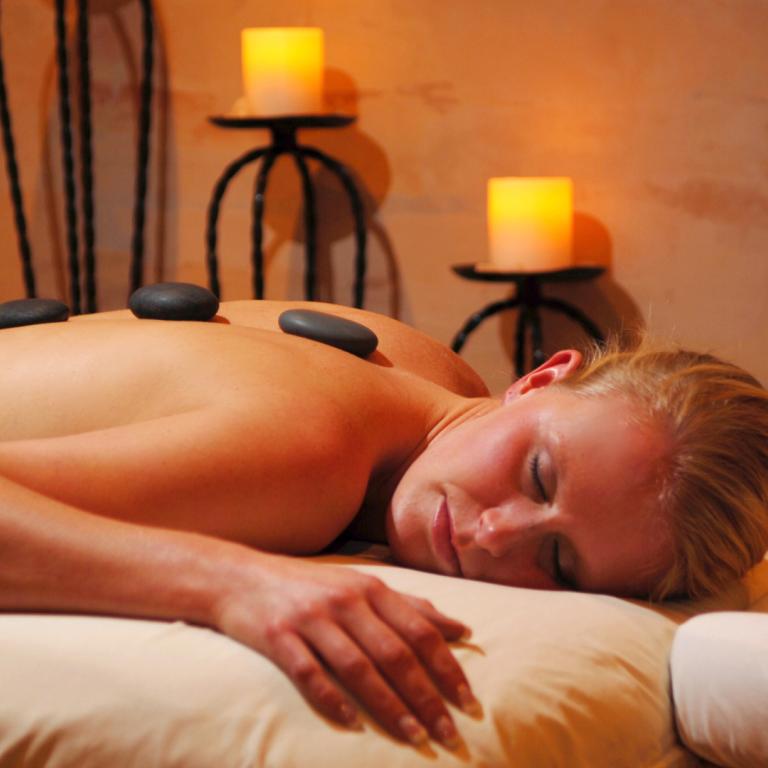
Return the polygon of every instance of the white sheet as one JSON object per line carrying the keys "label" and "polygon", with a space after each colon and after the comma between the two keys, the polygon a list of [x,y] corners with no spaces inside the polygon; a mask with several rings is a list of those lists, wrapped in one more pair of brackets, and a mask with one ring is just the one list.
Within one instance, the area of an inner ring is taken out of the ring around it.
{"label": "white sheet", "polygon": [[697,617],[683,624],[675,637],[670,661],[677,725],[681,738],[689,748],[710,761],[731,768],[763,768],[768,765],[768,559],[745,580],[751,605],[748,613],[719,612]]}

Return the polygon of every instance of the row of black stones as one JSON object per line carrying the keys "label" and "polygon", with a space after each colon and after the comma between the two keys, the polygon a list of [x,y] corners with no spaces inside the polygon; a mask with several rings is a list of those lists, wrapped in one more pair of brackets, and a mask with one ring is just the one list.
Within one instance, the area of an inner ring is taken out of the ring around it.
{"label": "row of black stones", "polygon": [[[140,288],[131,295],[128,306],[137,317],[147,319],[207,321],[214,317],[219,307],[219,301],[211,291],[196,285],[184,283],[161,283]],[[67,321],[69,314],[69,307],[59,300],[34,298],[10,301],[0,304],[0,329],[35,324]]]}
{"label": "row of black stones", "polygon": [[[219,300],[210,290],[196,285],[185,283],[166,282],[140,288],[131,295],[128,306],[137,318],[184,321],[208,321],[214,317],[219,307]],[[287,310],[278,317],[278,324],[284,332],[320,342],[343,350],[360,357],[368,357],[378,346],[378,338],[370,329],[358,323],[329,314],[310,310]],[[69,307],[59,300],[34,298],[0,303],[0,329],[35,324],[67,321],[69,314]]]}

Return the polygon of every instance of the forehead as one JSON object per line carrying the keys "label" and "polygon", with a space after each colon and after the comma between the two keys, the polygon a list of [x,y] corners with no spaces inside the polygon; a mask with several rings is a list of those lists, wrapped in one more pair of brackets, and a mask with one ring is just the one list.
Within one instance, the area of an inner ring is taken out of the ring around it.
{"label": "forehead", "polygon": [[557,505],[563,531],[579,554],[580,582],[585,588],[619,592],[645,592],[656,576],[671,564],[673,547],[659,504],[660,472],[669,447],[661,427],[642,417],[639,407],[627,399],[617,396],[582,397],[568,391],[552,389],[548,402],[543,402],[538,421],[538,437],[550,453],[557,484]]}

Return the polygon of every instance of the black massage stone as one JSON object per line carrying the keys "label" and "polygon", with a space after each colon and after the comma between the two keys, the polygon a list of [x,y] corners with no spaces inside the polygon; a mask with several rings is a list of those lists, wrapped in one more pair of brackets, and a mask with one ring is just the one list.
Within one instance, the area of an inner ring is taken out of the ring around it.
{"label": "black massage stone", "polygon": [[370,329],[358,323],[329,314],[311,310],[295,309],[283,312],[278,319],[279,326],[284,332],[327,344],[362,358],[369,356],[378,346],[378,338]]}
{"label": "black massage stone", "polygon": [[205,288],[190,283],[165,282],[139,288],[130,297],[128,306],[138,318],[185,321],[207,321],[214,317],[219,307],[219,300],[212,292]]}
{"label": "black massage stone", "polygon": [[0,303],[0,328],[8,328],[35,324],[67,321],[69,315],[69,307],[61,301],[50,299],[31,298],[11,301]]}

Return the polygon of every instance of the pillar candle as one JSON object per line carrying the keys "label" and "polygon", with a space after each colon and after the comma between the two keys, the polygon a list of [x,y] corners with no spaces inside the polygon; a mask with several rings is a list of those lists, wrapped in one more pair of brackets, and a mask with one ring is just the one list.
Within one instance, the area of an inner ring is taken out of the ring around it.
{"label": "pillar candle", "polygon": [[533,272],[566,268],[572,264],[571,244],[573,212],[571,179],[548,177],[507,177],[489,179],[487,205],[490,261],[479,265],[479,269],[488,271]]}
{"label": "pillar candle", "polygon": [[318,28],[287,27],[283,28],[250,28],[242,30],[242,68],[245,100],[250,113],[259,116],[271,116],[291,114],[316,114],[322,110],[322,97],[324,57],[323,32]]}

